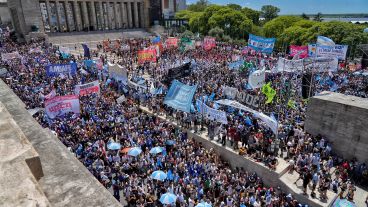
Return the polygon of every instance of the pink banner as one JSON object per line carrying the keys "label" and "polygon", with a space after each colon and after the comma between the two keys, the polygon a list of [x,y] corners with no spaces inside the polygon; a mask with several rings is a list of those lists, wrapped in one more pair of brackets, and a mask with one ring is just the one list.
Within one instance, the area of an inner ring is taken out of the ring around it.
{"label": "pink banner", "polygon": [[210,50],[216,46],[216,41],[214,37],[205,37],[203,43],[204,49],[206,50]]}
{"label": "pink banner", "polygon": [[300,58],[304,58],[308,57],[308,46],[301,46],[291,45],[290,48],[290,56],[295,57],[293,56],[298,56]]}
{"label": "pink banner", "polygon": [[69,112],[72,112],[78,114],[80,113],[80,105],[78,96],[74,95],[68,95],[66,96],[57,96],[53,98],[46,101],[45,104],[45,110],[48,117],[52,119],[58,116],[60,116]]}
{"label": "pink banner", "polygon": [[165,43],[166,47],[177,47],[178,45],[178,40],[179,42],[178,38],[174,37],[168,37],[168,38]]}
{"label": "pink banner", "polygon": [[45,97],[45,101],[46,100],[50,99],[56,96],[56,92],[57,91],[53,90],[47,95],[45,95],[44,99]]}
{"label": "pink banner", "polygon": [[75,94],[81,96],[82,96],[94,93],[100,93],[100,90],[99,81],[97,80],[86,84],[80,85],[76,85],[75,88]]}

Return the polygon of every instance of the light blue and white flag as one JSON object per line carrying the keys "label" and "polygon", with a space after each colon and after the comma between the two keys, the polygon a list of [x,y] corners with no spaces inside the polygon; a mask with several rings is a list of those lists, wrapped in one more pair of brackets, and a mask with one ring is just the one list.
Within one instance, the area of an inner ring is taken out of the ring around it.
{"label": "light blue and white flag", "polygon": [[64,59],[71,57],[70,56],[70,49],[67,47],[60,46],[59,49],[59,51],[61,55],[63,58]]}
{"label": "light blue and white flag", "polygon": [[197,85],[191,86],[184,84],[177,80],[174,80],[165,98],[164,103],[165,104],[175,109],[190,113],[190,110],[192,102],[193,97],[197,87]]}
{"label": "light blue and white flag", "polygon": [[333,40],[327,37],[323,36],[318,36],[317,39],[317,43],[320,47],[320,45],[329,46],[334,46],[335,44]]}
{"label": "light blue and white flag", "polygon": [[228,65],[229,69],[233,70],[234,69],[238,69],[244,65],[244,60],[239,60],[237,61],[228,63]]}
{"label": "light blue and white flag", "polygon": [[275,44],[276,38],[267,38],[261,37],[251,34],[249,34],[248,45],[248,47],[252,48],[253,50],[258,51],[264,53],[272,53],[273,49]]}

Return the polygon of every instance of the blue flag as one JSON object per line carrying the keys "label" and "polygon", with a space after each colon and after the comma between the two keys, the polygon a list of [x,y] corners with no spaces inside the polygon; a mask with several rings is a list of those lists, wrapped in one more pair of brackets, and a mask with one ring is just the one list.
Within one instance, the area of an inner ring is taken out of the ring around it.
{"label": "blue flag", "polygon": [[191,86],[182,83],[176,80],[174,80],[165,98],[164,103],[165,104],[171,107],[185,112],[190,113],[190,110],[192,102],[193,97],[197,87],[197,85]]}
{"label": "blue flag", "polygon": [[82,44],[82,46],[84,50],[84,57],[90,58],[90,51],[89,47],[85,44]]}

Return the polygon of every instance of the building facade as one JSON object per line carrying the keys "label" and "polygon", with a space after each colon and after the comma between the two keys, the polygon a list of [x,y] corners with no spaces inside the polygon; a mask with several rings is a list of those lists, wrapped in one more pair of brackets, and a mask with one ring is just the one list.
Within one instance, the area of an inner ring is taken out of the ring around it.
{"label": "building facade", "polygon": [[25,35],[32,31],[45,32],[64,32],[87,31],[110,30],[136,28],[147,28],[151,23],[149,16],[150,0],[10,0],[8,5],[15,30],[19,33]]}
{"label": "building facade", "polygon": [[162,0],[162,11],[164,19],[171,19],[175,17],[175,13],[181,10],[185,10],[186,8],[186,1],[184,0]]}

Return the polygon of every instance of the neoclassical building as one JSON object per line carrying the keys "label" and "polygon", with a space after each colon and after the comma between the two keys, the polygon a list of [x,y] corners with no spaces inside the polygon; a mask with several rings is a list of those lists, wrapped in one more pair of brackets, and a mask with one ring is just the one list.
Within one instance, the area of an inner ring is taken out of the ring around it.
{"label": "neoclassical building", "polygon": [[157,16],[157,11],[162,10],[159,8],[151,8],[150,4],[157,7],[156,0],[8,0],[8,5],[15,30],[19,33],[25,35],[32,31],[38,30],[40,32],[62,32],[85,31],[108,30],[135,28],[146,28],[150,26],[154,20],[150,16]]}

